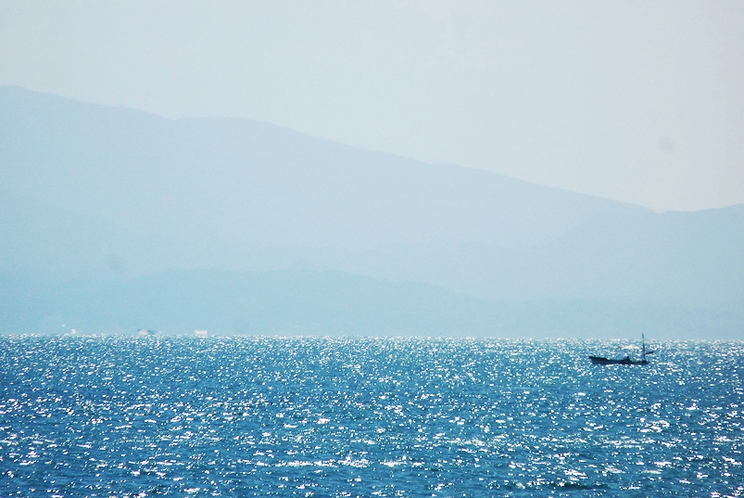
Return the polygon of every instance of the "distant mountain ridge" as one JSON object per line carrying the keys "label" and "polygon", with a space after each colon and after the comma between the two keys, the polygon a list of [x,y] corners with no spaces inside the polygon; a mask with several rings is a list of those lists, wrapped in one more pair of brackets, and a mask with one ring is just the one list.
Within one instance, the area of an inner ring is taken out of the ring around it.
{"label": "distant mountain ridge", "polygon": [[0,87],[0,255],[0,273],[70,280],[85,278],[117,280],[172,270],[213,269],[234,272],[263,272],[287,269],[343,272],[390,282],[420,282],[488,301],[583,300],[642,305],[705,307],[744,304],[744,205],[689,213],[656,213],[641,207],[545,187],[483,171],[448,165],[433,165],[384,153],[361,150],[272,125],[241,119],[206,118],[169,120],[139,111],[95,105],[12,87]]}
{"label": "distant mountain ridge", "polygon": [[5,164],[19,166],[4,169],[2,180],[6,190],[42,200],[63,201],[71,211],[96,214],[122,226],[161,232],[175,232],[173,222],[178,220],[184,239],[197,232],[213,237],[225,237],[313,247],[339,246],[354,249],[466,240],[504,245],[531,245],[560,234],[598,212],[641,211],[645,209],[540,186],[483,171],[445,165],[431,165],[383,153],[367,151],[308,136],[275,126],[246,120],[210,118],[167,120],[141,112],[93,105],[7,87],[0,91]]}

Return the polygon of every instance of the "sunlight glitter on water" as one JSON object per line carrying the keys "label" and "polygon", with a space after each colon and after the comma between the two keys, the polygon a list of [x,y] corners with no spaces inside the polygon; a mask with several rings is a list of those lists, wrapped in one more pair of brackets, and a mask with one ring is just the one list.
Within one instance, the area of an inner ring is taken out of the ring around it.
{"label": "sunlight glitter on water", "polygon": [[741,495],[744,430],[744,343],[665,343],[652,363],[644,367],[592,367],[586,356],[596,351],[619,349],[622,343],[575,341],[414,339],[304,339],[300,338],[168,339],[0,337],[0,359],[3,365],[0,407],[0,484],[4,496],[49,495],[75,496],[146,495],[361,496],[588,496]]}

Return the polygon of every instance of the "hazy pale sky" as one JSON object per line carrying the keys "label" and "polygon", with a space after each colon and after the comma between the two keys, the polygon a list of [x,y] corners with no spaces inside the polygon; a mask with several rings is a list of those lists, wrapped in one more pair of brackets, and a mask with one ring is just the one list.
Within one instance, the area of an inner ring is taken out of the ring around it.
{"label": "hazy pale sky", "polygon": [[495,2],[393,1],[236,2],[220,1],[0,1],[0,85],[14,85],[97,103],[137,108],[168,117],[197,116],[238,116],[274,123],[355,146],[391,152],[416,159],[485,169],[542,184],[645,205],[658,210],[688,210],[744,203],[744,1]]}

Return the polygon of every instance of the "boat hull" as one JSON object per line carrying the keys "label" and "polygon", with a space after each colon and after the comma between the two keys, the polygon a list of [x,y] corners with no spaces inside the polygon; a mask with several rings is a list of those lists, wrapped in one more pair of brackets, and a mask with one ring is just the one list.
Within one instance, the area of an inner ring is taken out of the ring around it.
{"label": "boat hull", "polygon": [[589,357],[593,364],[598,365],[646,365],[649,363],[646,359],[637,361],[632,360],[628,357],[621,359],[610,359],[603,357],[593,356],[589,356]]}

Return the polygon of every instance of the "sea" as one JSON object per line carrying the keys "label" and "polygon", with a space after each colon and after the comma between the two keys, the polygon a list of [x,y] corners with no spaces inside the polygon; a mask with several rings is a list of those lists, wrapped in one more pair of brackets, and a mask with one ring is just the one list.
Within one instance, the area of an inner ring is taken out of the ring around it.
{"label": "sea", "polygon": [[724,497],[744,495],[744,342],[661,342],[646,366],[592,365],[587,355],[639,357],[639,347],[631,341],[494,339],[241,337],[235,338],[6,336],[0,337],[0,496],[107,497],[187,496],[418,497],[638,496]]}

